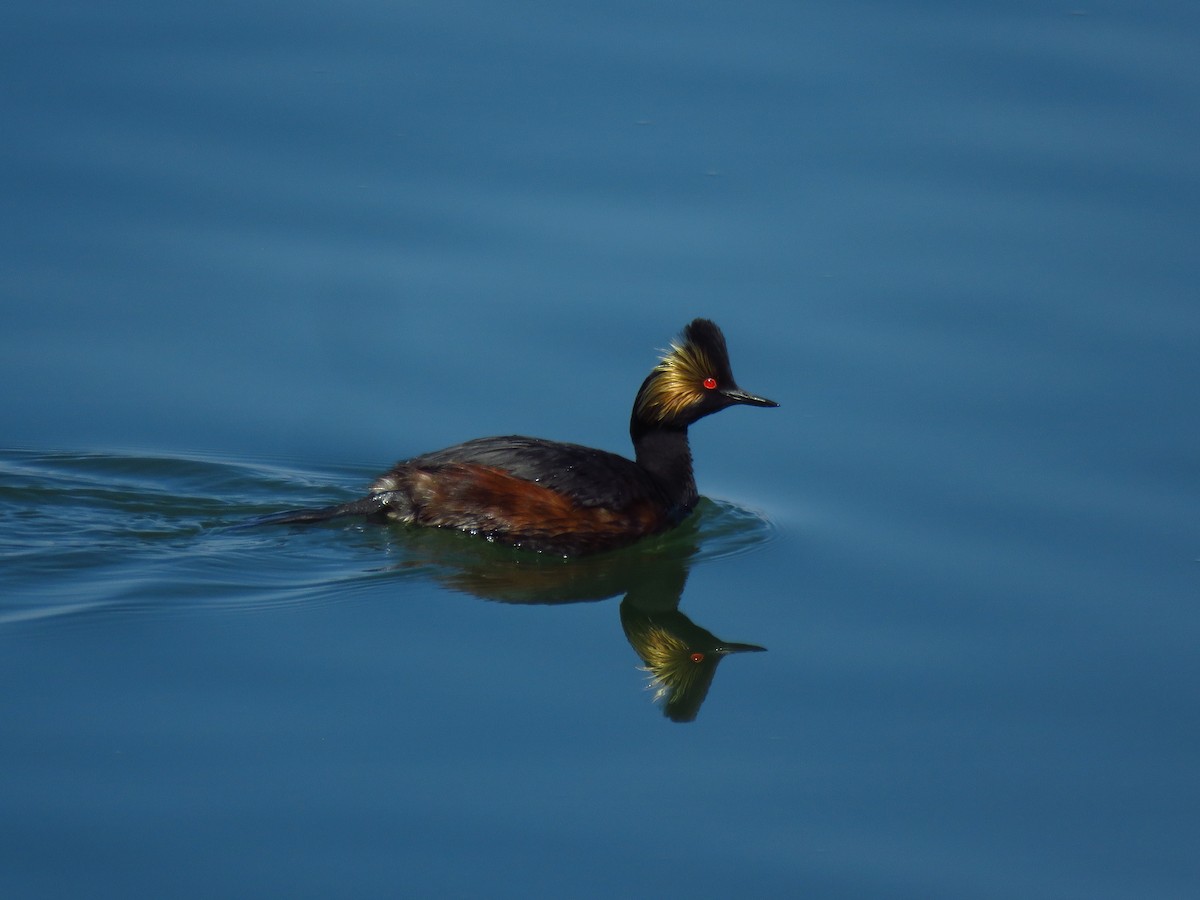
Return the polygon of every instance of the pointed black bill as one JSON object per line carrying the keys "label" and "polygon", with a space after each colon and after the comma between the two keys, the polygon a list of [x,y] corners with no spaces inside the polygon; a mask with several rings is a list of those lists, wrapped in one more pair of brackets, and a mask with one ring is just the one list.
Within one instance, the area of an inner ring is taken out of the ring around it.
{"label": "pointed black bill", "polygon": [[741,652],[765,652],[767,648],[757,645],[744,643],[728,642],[723,642],[714,648],[714,652],[721,654],[727,654]]}
{"label": "pointed black bill", "polygon": [[751,394],[735,387],[722,390],[720,394],[733,403],[771,408],[780,406],[777,402]]}

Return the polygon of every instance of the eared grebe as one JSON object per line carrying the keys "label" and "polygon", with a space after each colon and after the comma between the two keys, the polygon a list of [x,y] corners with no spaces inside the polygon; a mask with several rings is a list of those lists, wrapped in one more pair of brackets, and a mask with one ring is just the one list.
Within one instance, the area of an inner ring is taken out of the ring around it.
{"label": "eared grebe", "polygon": [[346,515],[465,531],[519,547],[571,556],[615,548],[678,525],[693,509],[698,500],[687,433],[688,426],[702,417],[736,404],[775,408],[778,403],[742,391],[734,381],[723,334],[712,321],[699,318],[690,323],[643,383],[634,402],[630,426],[636,461],[605,451],[572,444],[519,436],[481,438],[402,461],[372,484],[366,497],[336,506],[279,513],[257,520],[264,524],[316,522]]}

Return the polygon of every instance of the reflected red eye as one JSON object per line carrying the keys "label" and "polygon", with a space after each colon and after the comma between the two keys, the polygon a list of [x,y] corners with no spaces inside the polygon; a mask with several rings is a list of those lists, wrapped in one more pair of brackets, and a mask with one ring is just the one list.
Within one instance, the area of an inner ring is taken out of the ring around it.
{"label": "reflected red eye", "polygon": [[713,390],[717,387],[717,383],[716,379],[710,376],[704,379],[703,384],[704,387],[709,390]]}
{"label": "reflected red eye", "polygon": [[705,657],[703,653],[699,652],[695,652],[690,655],[691,662],[698,663],[703,662]]}

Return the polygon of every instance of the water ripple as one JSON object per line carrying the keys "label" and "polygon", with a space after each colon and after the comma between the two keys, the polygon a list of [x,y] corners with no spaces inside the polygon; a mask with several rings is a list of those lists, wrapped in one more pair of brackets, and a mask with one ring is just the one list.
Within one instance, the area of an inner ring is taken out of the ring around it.
{"label": "water ripple", "polygon": [[682,527],[624,550],[587,560],[541,558],[459,534],[370,525],[352,520],[305,528],[238,528],[255,515],[286,508],[339,502],[355,495],[346,487],[368,483],[374,472],[351,468],[305,469],[266,462],[213,458],[18,451],[0,451],[0,557],[3,561],[0,625],[107,610],[249,609],[318,602],[340,602],[379,578],[432,580],[451,585],[467,571],[519,569],[523,577],[540,568],[551,586],[590,583],[588,600],[604,590],[619,591],[623,579],[610,577],[669,556],[693,566],[761,548],[774,538],[775,528],[763,515],[722,500],[702,499],[695,513]]}

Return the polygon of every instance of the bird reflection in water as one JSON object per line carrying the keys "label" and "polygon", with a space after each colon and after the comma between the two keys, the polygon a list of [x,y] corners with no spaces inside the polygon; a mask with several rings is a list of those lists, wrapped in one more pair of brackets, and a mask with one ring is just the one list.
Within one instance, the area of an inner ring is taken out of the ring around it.
{"label": "bird reflection in water", "polygon": [[619,610],[623,631],[649,674],[655,700],[662,702],[663,715],[675,722],[694,721],[707,696],[719,663],[732,653],[765,651],[759,645],[725,641],[694,623],[678,609],[691,565],[697,560],[703,541],[702,530],[723,516],[709,500],[703,510],[675,531],[628,549],[576,559],[545,556],[465,539],[463,535],[429,530],[404,530],[402,541],[390,547],[404,557],[395,567],[431,570],[436,581],[453,590],[504,603],[550,605],[603,600],[624,594]]}
{"label": "bird reflection in water", "polygon": [[719,662],[728,654],[740,652],[761,652],[767,649],[759,645],[723,641],[707,630],[695,624],[676,608],[666,609],[649,609],[632,599],[633,592],[621,602],[620,611],[622,625],[628,641],[641,658],[655,688],[655,700],[663,700],[663,714],[675,722],[687,722],[695,719],[712,683]]}

